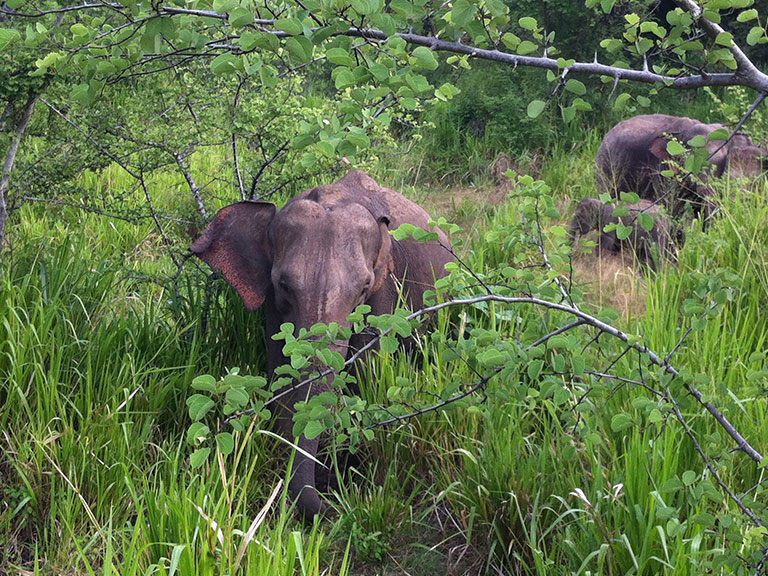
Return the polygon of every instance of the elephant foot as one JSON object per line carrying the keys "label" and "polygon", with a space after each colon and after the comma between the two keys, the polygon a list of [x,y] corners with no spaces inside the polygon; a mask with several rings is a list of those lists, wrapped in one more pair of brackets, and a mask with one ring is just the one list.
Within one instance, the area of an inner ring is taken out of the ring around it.
{"label": "elephant foot", "polygon": [[299,488],[289,485],[289,491],[296,505],[297,509],[302,516],[304,520],[311,523],[315,516],[326,517],[331,509],[320,497],[318,492],[314,487],[307,485]]}

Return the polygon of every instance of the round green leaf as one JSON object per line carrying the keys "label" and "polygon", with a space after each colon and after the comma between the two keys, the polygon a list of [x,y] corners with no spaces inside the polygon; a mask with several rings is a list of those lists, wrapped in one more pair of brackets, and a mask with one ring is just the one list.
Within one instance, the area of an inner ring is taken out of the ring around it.
{"label": "round green leaf", "polygon": [[324,432],[325,426],[319,421],[309,421],[304,429],[303,435],[309,440],[312,440]]}
{"label": "round green leaf", "polygon": [[298,19],[294,18],[280,18],[275,21],[274,26],[279,30],[291,35],[297,35],[302,33],[303,27],[301,23]]}
{"label": "round green leaf", "polygon": [[202,375],[193,379],[191,385],[193,389],[202,391],[215,392],[217,391],[216,381],[213,376],[209,375]]}
{"label": "round green leaf", "polygon": [[217,447],[219,451],[223,456],[227,456],[233,452],[234,448],[234,439],[231,433],[227,432],[223,432],[216,435],[216,439]]}
{"label": "round green leaf", "polygon": [[194,422],[188,429],[186,438],[187,442],[194,445],[202,442],[206,440],[210,431],[208,426],[200,422]]}
{"label": "round green leaf", "polygon": [[238,408],[240,408],[246,405],[248,401],[248,395],[246,391],[242,388],[231,388],[227,390],[226,395],[226,402]]}
{"label": "round green leaf", "polygon": [[571,78],[566,82],[565,89],[571,92],[580,96],[586,94],[586,87],[581,81]]}
{"label": "round green leaf", "polygon": [[611,429],[615,432],[617,432],[633,426],[633,421],[627,414],[621,413],[613,416],[611,420]]}
{"label": "round green leaf", "polygon": [[214,406],[214,402],[209,398],[200,394],[194,394],[187,399],[186,404],[187,404],[190,418],[194,421],[200,421]]}
{"label": "round green leaf", "polygon": [[547,104],[541,100],[534,100],[530,102],[527,108],[527,113],[530,118],[537,118],[541,114]]}
{"label": "round green leaf", "polygon": [[197,449],[190,457],[190,464],[194,469],[199,468],[204,465],[209,455],[211,450],[209,447]]}
{"label": "round green leaf", "polygon": [[673,140],[667,143],[667,151],[670,155],[674,156],[683,154],[685,151],[685,147],[677,141]]}

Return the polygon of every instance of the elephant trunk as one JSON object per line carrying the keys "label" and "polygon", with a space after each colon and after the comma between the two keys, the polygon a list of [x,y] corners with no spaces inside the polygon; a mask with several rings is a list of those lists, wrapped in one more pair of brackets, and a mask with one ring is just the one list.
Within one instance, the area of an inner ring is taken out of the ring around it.
{"label": "elephant trunk", "polygon": [[317,438],[309,440],[302,434],[298,440],[290,479],[288,485],[289,492],[299,511],[310,521],[317,514],[323,515],[327,509],[327,505],[321,500],[315,484],[315,472],[316,458],[320,442]]}

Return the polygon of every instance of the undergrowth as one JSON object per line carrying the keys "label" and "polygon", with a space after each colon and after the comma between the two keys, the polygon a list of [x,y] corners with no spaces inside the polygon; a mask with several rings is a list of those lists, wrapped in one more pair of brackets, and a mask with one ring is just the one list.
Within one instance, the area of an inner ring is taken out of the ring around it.
{"label": "undergrowth", "polygon": [[[190,469],[185,402],[192,378],[203,373],[221,375],[234,366],[252,374],[265,372],[261,316],[246,313],[235,294],[219,282],[206,286],[202,268],[188,261],[181,276],[169,282],[177,270],[151,222],[136,225],[69,210],[26,206],[14,226],[10,261],[0,281],[0,495],[0,572],[46,574],[479,574],[701,574],[700,567],[728,549],[747,555],[765,534],[733,524],[735,505],[714,485],[690,439],[672,418],[657,416],[653,397],[643,387],[586,377],[575,382],[563,403],[584,422],[585,432],[577,435],[559,419],[560,401],[539,391],[534,378],[521,394],[509,396],[489,388],[486,413],[453,406],[382,431],[357,454],[360,461],[334,483],[329,498],[336,514],[307,526],[293,513],[284,489],[288,448],[258,426],[238,437],[233,459],[196,470]],[[674,354],[674,363],[696,373],[700,390],[725,410],[730,420],[756,446],[767,446],[765,382],[759,378],[768,329],[761,319],[768,302],[768,191],[761,181],[750,188],[735,183],[723,192],[722,209],[705,233],[693,222],[676,266],[665,266],[659,273],[628,271],[639,306],[616,311],[615,322],[662,354],[672,351],[693,320],[681,312],[703,281],[716,274],[727,281],[732,297],[719,314],[693,330]],[[439,318],[435,335],[421,335],[417,354],[382,354],[370,366],[364,397],[382,402],[401,376],[416,378],[422,390],[435,393],[448,380],[472,381],[471,368],[451,358],[439,334],[490,326],[511,336],[530,326],[550,326],[550,318],[477,308]],[[489,203],[484,196],[493,188],[487,165],[499,151],[476,141],[452,149],[464,162],[450,170],[478,191],[444,207],[446,216],[465,220],[461,257],[478,275],[508,266],[514,259],[494,233],[519,217],[515,201]],[[554,142],[540,168],[565,219],[573,201],[594,194],[592,160],[602,131],[593,128],[580,142]],[[743,494],[762,479],[744,455],[727,451],[719,426],[689,400],[681,406],[725,482]],[[424,194],[421,182],[381,164],[372,171],[383,183],[436,206],[444,193],[438,175],[449,174],[449,165],[430,165],[432,193]],[[575,294],[583,283],[588,308],[616,304],[593,259],[577,265]],[[112,186],[123,176],[114,167],[83,177],[83,186]],[[629,354],[616,363],[614,373],[632,375],[638,360]],[[433,143],[425,142],[407,160],[417,167]],[[187,231],[181,226],[169,231],[183,248]],[[616,414],[628,415],[629,425],[617,426]],[[196,169],[204,171],[207,160],[196,156]]]}

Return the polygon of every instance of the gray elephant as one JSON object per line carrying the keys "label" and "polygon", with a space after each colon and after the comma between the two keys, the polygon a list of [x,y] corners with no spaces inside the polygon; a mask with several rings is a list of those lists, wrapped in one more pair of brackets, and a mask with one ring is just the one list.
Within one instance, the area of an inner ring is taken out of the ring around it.
{"label": "gray elephant", "polygon": [[[445,275],[445,264],[454,260],[445,232],[435,227],[439,242],[423,243],[396,240],[388,233],[406,222],[428,230],[430,217],[426,211],[397,192],[383,187],[363,172],[351,171],[337,182],[303,192],[278,211],[273,203],[261,202],[240,202],[221,209],[199,239],[189,249],[214,269],[219,271],[242,298],[247,309],[253,311],[265,304],[268,364],[270,373],[286,361],[282,353],[282,343],[270,339],[284,322],[292,322],[296,330],[321,322],[350,326],[347,318],[359,304],[368,304],[375,315],[390,313],[397,302],[402,288],[411,309],[422,307],[424,291],[434,288],[434,280]],[[318,439],[309,440],[303,436],[299,440],[288,488],[300,511],[308,518],[325,509],[316,488],[314,459],[318,449]],[[292,439],[292,417],[295,403],[331,389],[330,381],[323,379],[285,396],[278,411],[278,421],[284,435]],[[369,341],[372,336],[357,334],[349,342],[338,341],[331,347],[347,357]]]}
{"label": "gray elephant", "polygon": [[[659,255],[675,260],[675,245],[672,240],[679,240],[681,233],[673,233],[670,221],[659,206],[647,200],[642,200],[635,204],[624,205],[630,212],[625,216],[617,217],[613,215],[614,206],[603,204],[598,198],[584,198],[579,204],[572,219],[569,235],[573,244],[579,236],[595,230],[600,232],[599,244],[601,251],[618,253],[628,250],[634,253],[638,261],[656,270],[653,245],[657,247]],[[619,222],[632,228],[632,233],[623,241],[618,238],[616,230],[604,231],[606,225]],[[638,217],[640,213],[646,213],[652,216],[654,223],[652,230],[645,230],[640,224]]]}
{"label": "gray elephant", "polygon": [[720,177],[727,172],[734,177],[755,176],[761,173],[768,155],[768,150],[753,143],[749,137],[743,134],[737,134],[725,146],[723,140],[707,141],[704,147],[708,154],[713,154],[709,161],[711,166],[708,172],[696,178],[686,176],[680,182],[661,176],[660,171],[667,169],[666,163],[671,157],[667,150],[667,145],[673,137],[685,145],[696,136],[706,137],[714,131],[726,127],[720,124],[705,124],[695,119],[658,114],[637,116],[620,122],[606,134],[598,150],[596,158],[596,171],[598,191],[618,198],[620,192],[636,192],[642,199],[653,200],[664,199],[665,204],[672,209],[673,214],[678,214],[684,202],[690,202],[699,207],[704,206],[708,212],[713,208],[711,197],[713,192],[707,182],[710,176]]}

